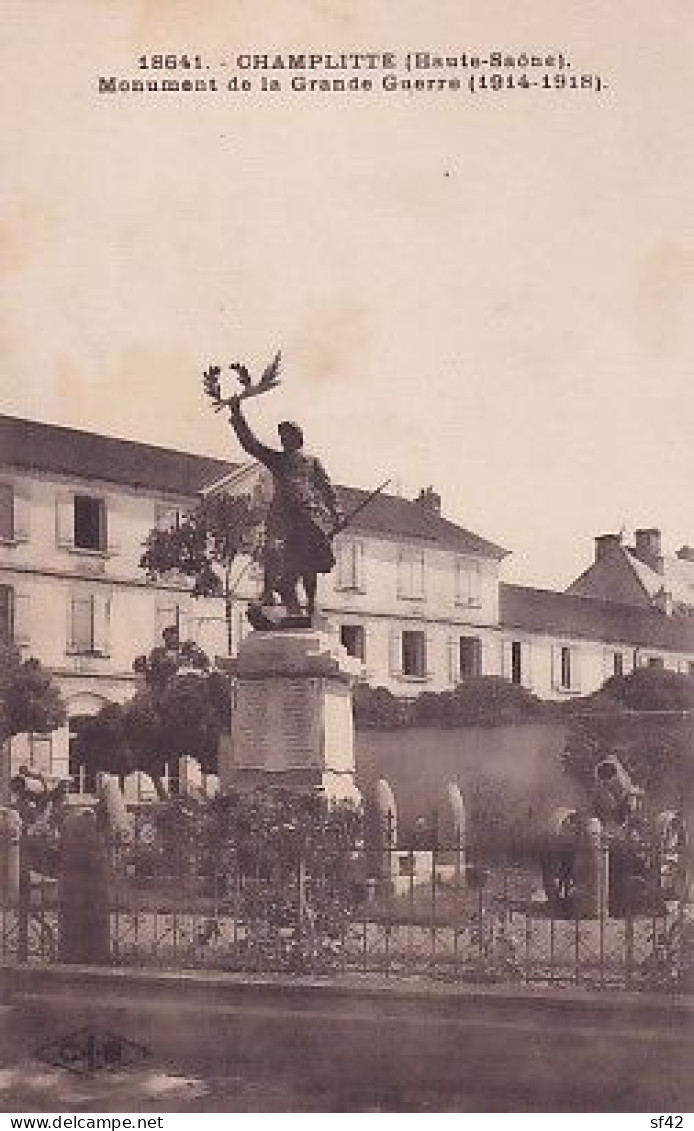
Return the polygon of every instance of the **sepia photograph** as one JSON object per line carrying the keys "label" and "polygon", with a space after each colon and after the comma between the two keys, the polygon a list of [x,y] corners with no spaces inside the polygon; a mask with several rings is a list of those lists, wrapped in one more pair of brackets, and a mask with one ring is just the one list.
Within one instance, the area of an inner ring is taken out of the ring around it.
{"label": "sepia photograph", "polygon": [[691,94],[694,12],[687,0],[360,0],[2,0],[0,10],[0,1114],[6,1128],[164,1128],[234,1113],[474,1114],[507,1120],[598,1112],[621,1125],[682,1129],[693,1102],[694,949],[691,826],[694,815],[694,252]]}

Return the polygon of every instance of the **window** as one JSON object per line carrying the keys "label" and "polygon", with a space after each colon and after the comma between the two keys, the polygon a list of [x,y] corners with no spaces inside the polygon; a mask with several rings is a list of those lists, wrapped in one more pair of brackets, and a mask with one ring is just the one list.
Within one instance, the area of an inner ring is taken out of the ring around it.
{"label": "window", "polygon": [[93,594],[81,594],[71,597],[69,607],[69,628],[68,651],[77,654],[86,654],[107,655],[110,617],[110,600],[104,596]]}
{"label": "window", "polygon": [[475,637],[461,637],[459,641],[459,667],[460,679],[476,677],[481,675],[481,642],[479,638]]}
{"label": "window", "polygon": [[97,772],[83,764],[78,755],[78,735],[80,726],[91,716],[83,715],[70,717],[69,724],[68,771],[70,779],[69,791],[73,793],[96,793],[97,787]]}
{"label": "window", "polygon": [[39,772],[50,775],[53,771],[52,743],[52,739],[50,734],[33,733],[29,735],[29,742],[30,764],[31,768]]}
{"label": "window", "polygon": [[624,672],[624,658],[622,652],[615,652],[613,655],[613,676],[622,676]]}
{"label": "window", "polygon": [[14,492],[12,486],[4,483],[0,483],[0,540],[5,541],[14,541]]}
{"label": "window", "polygon": [[12,641],[14,638],[14,593],[12,587],[3,585],[0,588],[0,640],[5,641]]}
{"label": "window", "polygon": [[402,661],[401,668],[403,675],[421,678],[425,678],[427,673],[426,668],[426,638],[424,632],[413,630],[405,630],[402,634],[402,653],[401,657]]}
{"label": "window", "polygon": [[651,668],[662,669],[664,668],[664,659],[660,657],[653,656],[648,658],[647,666]]}
{"label": "window", "polygon": [[337,568],[336,587],[340,589],[364,591],[364,544],[360,541],[351,540],[339,542],[336,547]]}
{"label": "window", "polygon": [[90,496],[76,495],[74,499],[74,526],[73,543],[75,548],[96,551],[105,551],[107,547],[106,518],[106,509],[104,500]]}
{"label": "window", "polygon": [[340,640],[350,656],[360,659],[363,663],[365,659],[365,633],[363,625],[351,624],[343,624],[340,628]]}
{"label": "window", "polygon": [[522,684],[522,646],[520,641],[512,641],[511,646],[511,681],[515,684]]}
{"label": "window", "polygon": [[407,599],[423,599],[425,590],[424,581],[424,553],[419,551],[400,550],[398,556],[398,569],[397,580],[399,597]]}
{"label": "window", "polygon": [[571,651],[568,646],[561,646],[561,687],[566,690],[571,689],[572,685]]}
{"label": "window", "polygon": [[182,641],[185,637],[185,610],[183,606],[174,602],[165,604],[161,603],[157,605],[155,613],[155,646],[161,646],[163,642],[163,635],[166,629],[175,629],[178,639]]}
{"label": "window", "polygon": [[689,661],[688,664],[688,671],[689,675],[694,676],[694,661]]}
{"label": "window", "polygon": [[155,525],[157,529],[162,531],[175,529],[179,529],[185,515],[179,506],[163,503],[155,505]]}
{"label": "window", "polygon": [[479,563],[462,560],[456,560],[456,603],[471,607],[481,607],[481,576]]}

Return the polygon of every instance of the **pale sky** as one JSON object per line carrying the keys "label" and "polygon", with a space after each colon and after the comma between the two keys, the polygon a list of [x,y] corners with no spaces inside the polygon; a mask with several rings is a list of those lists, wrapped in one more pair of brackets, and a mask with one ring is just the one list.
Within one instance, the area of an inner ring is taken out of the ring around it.
{"label": "pale sky", "polygon": [[[285,360],[283,388],[249,406],[249,417],[268,440],[282,417],[298,418],[335,480],[370,487],[391,474],[409,495],[431,483],[441,492],[446,516],[514,551],[504,576],[531,584],[562,587],[589,563],[594,533],[657,524],[669,550],[694,540],[692,408],[694,238],[691,61],[694,56],[694,10],[690,0],[436,0],[270,0],[3,0],[0,48],[0,127],[2,170],[0,350],[3,358],[0,411],[235,459],[241,455],[222,419],[209,411],[201,394],[200,373],[211,361],[264,364],[280,346]],[[568,51],[575,72],[600,73],[610,86],[604,95],[517,90],[509,93],[408,95],[97,95],[99,74],[135,77],[142,51],[199,51],[213,59],[246,51],[440,50],[450,53],[498,49]]]}

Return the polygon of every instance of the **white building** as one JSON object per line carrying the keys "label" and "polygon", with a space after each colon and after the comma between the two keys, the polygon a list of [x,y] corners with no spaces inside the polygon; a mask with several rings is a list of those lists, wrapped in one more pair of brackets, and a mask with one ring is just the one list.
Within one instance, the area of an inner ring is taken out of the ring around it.
{"label": "white building", "polygon": [[[70,759],[71,723],[110,701],[124,701],[135,689],[132,661],[160,641],[163,628],[172,623],[212,655],[227,654],[227,628],[221,600],[192,600],[185,583],[148,583],[138,563],[150,528],[193,506],[203,487],[252,490],[257,472],[222,461],[0,415],[0,630],[54,671],[68,706],[69,724],[52,735],[14,739],[12,765],[27,762],[54,774],[72,774],[77,789],[86,783]],[[476,674],[501,674],[548,698],[591,692],[613,672],[651,661],[679,670],[693,670],[694,621],[657,610],[502,584],[498,575],[506,551],[442,517],[440,497],[429,488],[412,501],[385,493],[374,500],[336,541],[337,564],[331,576],[321,578],[320,605],[347,649],[362,660],[364,679],[400,694],[444,690]],[[234,606],[231,634],[232,652],[246,631],[245,605],[257,593],[258,571],[246,570]],[[365,492],[341,487],[341,504],[348,515],[365,499]]]}

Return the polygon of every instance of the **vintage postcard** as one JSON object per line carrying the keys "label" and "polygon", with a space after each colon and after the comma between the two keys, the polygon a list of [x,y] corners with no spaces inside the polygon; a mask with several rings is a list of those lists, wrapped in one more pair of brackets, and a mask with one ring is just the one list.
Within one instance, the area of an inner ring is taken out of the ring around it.
{"label": "vintage postcard", "polygon": [[650,1113],[677,1129],[692,1098],[690,839],[694,710],[693,343],[691,67],[694,15],[687,0],[360,0],[1,0],[0,422],[0,951],[4,997],[0,1038],[0,1105],[6,1113],[52,1112],[52,1126],[97,1126],[90,1113],[112,1113],[111,1127],[167,1127],[179,1118],[274,1112]]}

